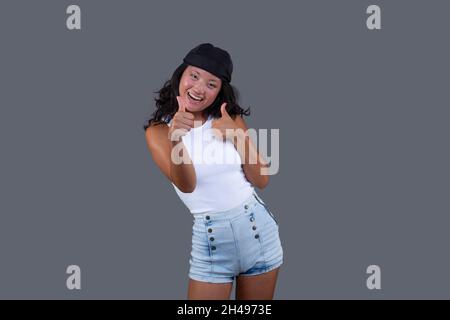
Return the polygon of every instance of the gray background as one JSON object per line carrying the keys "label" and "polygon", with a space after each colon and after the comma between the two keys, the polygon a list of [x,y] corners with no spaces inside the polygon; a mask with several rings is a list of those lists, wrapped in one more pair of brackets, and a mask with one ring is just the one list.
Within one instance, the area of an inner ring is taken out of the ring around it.
{"label": "gray background", "polygon": [[[154,165],[146,145],[142,125],[154,109],[153,94],[167,80],[189,49],[202,42],[211,42],[230,51],[234,62],[233,84],[240,90],[242,107],[252,106],[252,116],[246,121],[251,128],[280,128],[280,170],[266,189],[258,192],[278,218],[286,258],[280,274],[275,299],[349,299],[450,298],[449,219],[449,86],[448,1],[147,1],[34,1],[2,0],[0,6],[0,298],[185,299],[187,290],[192,218],[171,186]],[[369,31],[366,27],[366,9],[371,3],[382,6],[382,31]],[[66,30],[66,7],[75,2],[82,9],[82,31]],[[66,287],[66,267],[74,263],[82,268],[82,291],[69,291]],[[382,291],[367,290],[365,268],[374,263],[382,269]]]}

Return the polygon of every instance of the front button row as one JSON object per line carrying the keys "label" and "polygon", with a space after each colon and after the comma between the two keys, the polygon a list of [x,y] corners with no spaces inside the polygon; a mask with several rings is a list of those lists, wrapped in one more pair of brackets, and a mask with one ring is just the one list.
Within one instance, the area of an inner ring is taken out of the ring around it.
{"label": "front button row", "polygon": [[[255,239],[259,239],[259,234],[254,235]],[[214,241],[215,240],[214,237],[210,237],[209,239],[210,241]],[[216,247],[215,246],[211,246],[211,250],[216,250]],[[212,229],[210,227],[208,230],[208,233],[212,233]],[[255,230],[258,228],[255,226],[253,226],[252,229]],[[254,220],[253,216],[250,220]]]}

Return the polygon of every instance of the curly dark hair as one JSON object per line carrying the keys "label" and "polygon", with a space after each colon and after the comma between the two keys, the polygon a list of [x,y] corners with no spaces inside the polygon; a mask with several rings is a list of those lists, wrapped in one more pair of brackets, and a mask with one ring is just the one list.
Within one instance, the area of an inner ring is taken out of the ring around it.
{"label": "curly dark hair", "polygon": [[[164,123],[170,120],[178,110],[178,103],[176,98],[179,94],[179,85],[181,77],[188,64],[183,62],[174,72],[170,80],[166,81],[162,88],[154,93],[158,93],[159,97],[155,98],[156,105],[156,109],[147,122],[143,127],[145,131],[153,122],[156,124]],[[250,116],[250,107],[245,110],[240,107],[237,103],[238,95],[238,90],[226,81],[222,81],[221,89],[213,103],[203,111],[205,116],[211,116],[218,119],[221,115],[220,108],[223,102],[227,103],[226,109],[230,116],[235,119],[236,115],[241,115]]]}

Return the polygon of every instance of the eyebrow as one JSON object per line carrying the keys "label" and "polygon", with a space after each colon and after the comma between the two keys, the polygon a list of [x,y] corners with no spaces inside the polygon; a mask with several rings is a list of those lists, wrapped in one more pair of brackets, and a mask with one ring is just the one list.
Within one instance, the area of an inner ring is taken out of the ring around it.
{"label": "eyebrow", "polygon": [[[192,69],[192,71],[197,73],[200,74],[201,74],[201,73],[194,69]],[[218,81],[212,78],[208,79],[211,81],[217,82]]]}

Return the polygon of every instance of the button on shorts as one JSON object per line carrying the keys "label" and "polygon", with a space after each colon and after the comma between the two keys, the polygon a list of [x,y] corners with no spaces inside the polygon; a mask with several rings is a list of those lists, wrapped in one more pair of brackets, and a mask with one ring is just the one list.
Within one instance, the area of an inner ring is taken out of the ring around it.
{"label": "button on shorts", "polygon": [[248,199],[235,208],[225,211],[198,214],[194,214],[192,238],[192,249],[190,258],[189,278],[199,281],[215,283],[222,283],[233,282],[236,276],[251,276],[268,272],[282,265],[283,261],[283,251],[279,235],[279,225],[272,213],[258,195],[254,192]]}

